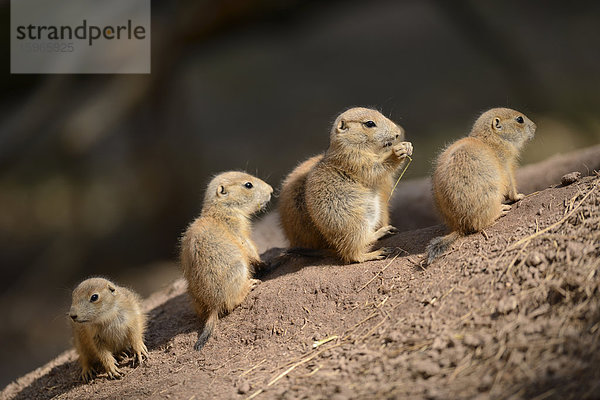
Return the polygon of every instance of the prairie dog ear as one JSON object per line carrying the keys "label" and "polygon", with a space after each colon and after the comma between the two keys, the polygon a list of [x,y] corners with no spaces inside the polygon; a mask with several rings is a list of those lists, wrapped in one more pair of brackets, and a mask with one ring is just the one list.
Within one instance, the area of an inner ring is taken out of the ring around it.
{"label": "prairie dog ear", "polygon": [[347,124],[343,119],[339,121],[336,127],[336,131],[337,133],[341,133],[346,131],[349,129]]}
{"label": "prairie dog ear", "polygon": [[217,188],[217,197],[222,197],[227,195],[228,193],[227,189],[222,185],[219,185]]}
{"label": "prairie dog ear", "polygon": [[496,116],[493,120],[492,125],[492,129],[495,131],[500,131],[504,128],[503,127],[500,122],[500,119],[497,117]]}
{"label": "prairie dog ear", "polygon": [[108,288],[110,292],[114,295],[115,295],[116,288],[111,284],[108,284]]}

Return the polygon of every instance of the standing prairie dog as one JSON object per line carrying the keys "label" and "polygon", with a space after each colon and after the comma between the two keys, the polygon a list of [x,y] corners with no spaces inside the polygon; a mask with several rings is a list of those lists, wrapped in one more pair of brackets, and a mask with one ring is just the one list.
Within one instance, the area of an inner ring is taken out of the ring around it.
{"label": "standing prairie dog", "polygon": [[388,203],[396,173],[406,157],[412,155],[412,143],[403,141],[405,130],[375,110],[364,108],[351,108],[338,116],[330,132],[330,146],[324,154],[315,156],[300,164],[284,181],[281,192],[279,209],[281,224],[291,246],[315,249],[332,249],[345,262],[360,262],[385,258],[392,250],[387,248],[371,251],[372,244],[380,238],[398,231],[389,224],[389,210]]}
{"label": "standing prairie dog", "polygon": [[258,178],[242,172],[233,171],[219,174],[211,180],[207,188],[201,214],[195,221],[190,224],[182,238],[180,258],[184,274],[188,284],[188,291],[197,313],[204,321],[204,327],[195,345],[196,350],[201,349],[210,336],[219,317],[231,311],[243,301],[257,280],[252,279],[253,267],[261,262],[257,249],[251,238],[251,228],[250,217],[264,207],[269,201],[273,191],[272,187]]}
{"label": "standing prairie dog", "polygon": [[111,379],[119,379],[123,373],[118,369],[114,353],[120,357],[123,353],[132,350],[134,357],[134,365],[141,363],[142,359],[148,357],[148,352],[143,340],[146,323],[146,315],[142,312],[138,295],[128,289],[118,286],[104,278],[90,278],[80,283],[74,290],[72,296],[72,303],[69,314],[71,321],[76,349],[79,355],[79,359],[82,369],[81,375],[84,381],[89,382],[95,374],[95,364],[100,364]]}
{"label": "standing prairie dog", "polygon": [[525,197],[517,192],[514,174],[520,152],[526,142],[533,138],[537,126],[522,113],[508,108],[494,108],[483,113],[476,121],[468,137],[463,138],[448,146],[437,159],[432,181],[435,202],[451,232],[449,235],[432,239],[427,248],[429,263],[444,252],[459,236],[481,231],[510,210],[510,205],[502,204],[505,199],[515,203]]}

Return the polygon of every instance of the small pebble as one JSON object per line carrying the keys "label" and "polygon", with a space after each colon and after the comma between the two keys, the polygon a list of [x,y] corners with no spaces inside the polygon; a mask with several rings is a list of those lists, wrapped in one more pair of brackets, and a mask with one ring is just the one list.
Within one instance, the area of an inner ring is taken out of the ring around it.
{"label": "small pebble", "polygon": [[514,296],[510,296],[504,298],[500,300],[497,306],[497,312],[500,314],[507,314],[517,308],[518,303],[517,302],[516,298]]}
{"label": "small pebble", "polygon": [[579,180],[581,176],[581,173],[577,171],[569,173],[561,177],[561,184],[565,186],[569,185]]}
{"label": "small pebble", "polygon": [[492,385],[494,380],[492,376],[488,375],[485,375],[479,382],[478,386],[478,390],[482,392],[487,391]]}
{"label": "small pebble", "polygon": [[567,243],[567,249],[570,254],[571,257],[576,259],[581,257],[584,256],[584,251],[585,245],[582,243],[571,241]]}
{"label": "small pebble", "polygon": [[541,264],[544,260],[543,259],[543,255],[537,252],[533,252],[528,255],[526,262],[528,266],[537,266]]}
{"label": "small pebble", "polygon": [[440,337],[436,337],[433,342],[432,347],[432,349],[437,350],[441,350],[446,348],[448,344],[446,340]]}
{"label": "small pebble", "polygon": [[240,383],[238,387],[238,393],[241,394],[245,394],[249,392],[250,390],[250,385],[248,381],[244,381]]}
{"label": "small pebble", "polygon": [[471,347],[478,347],[482,345],[483,345],[483,340],[479,337],[475,335],[467,333],[464,337],[463,340],[464,344]]}
{"label": "small pebble", "polygon": [[438,364],[432,361],[428,360],[416,360],[411,363],[411,369],[416,372],[420,374],[425,378],[433,376],[440,372],[440,368]]}

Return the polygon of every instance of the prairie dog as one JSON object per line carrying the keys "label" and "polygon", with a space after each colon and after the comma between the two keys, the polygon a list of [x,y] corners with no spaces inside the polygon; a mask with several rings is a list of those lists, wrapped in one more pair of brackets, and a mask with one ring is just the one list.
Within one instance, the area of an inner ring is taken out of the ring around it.
{"label": "prairie dog", "polygon": [[148,352],[143,340],[146,323],[146,315],[142,312],[138,295],[128,289],[116,285],[108,280],[101,278],[90,278],[80,283],[74,290],[72,296],[72,304],[69,312],[75,344],[82,370],[81,376],[85,382],[89,382],[95,374],[95,364],[100,364],[111,379],[118,379],[123,375],[118,366],[114,354],[120,357],[123,353],[132,350],[134,357],[134,365],[141,363],[142,359],[148,357]]}
{"label": "prairie dog", "polygon": [[233,171],[219,174],[211,180],[206,191],[202,210],[200,216],[190,224],[182,238],[180,259],[184,274],[188,284],[188,290],[197,314],[204,320],[204,327],[195,345],[196,350],[201,349],[210,336],[219,317],[231,311],[243,301],[257,280],[252,279],[253,267],[261,262],[257,249],[251,238],[251,228],[250,217],[265,206],[269,201],[273,191],[272,187],[258,178],[242,172]]}
{"label": "prairie dog", "polygon": [[437,160],[432,180],[434,199],[448,227],[453,231],[449,235],[433,239],[427,247],[428,264],[444,252],[459,236],[481,231],[510,210],[510,205],[502,204],[505,199],[513,203],[520,200],[525,196],[517,192],[514,174],[520,152],[526,142],[534,137],[536,125],[522,113],[508,108],[494,108],[483,113],[476,121],[468,137],[463,138],[448,146],[440,155]]}
{"label": "prairie dog", "polygon": [[404,141],[404,129],[375,110],[364,108],[352,108],[337,116],[330,133],[330,146],[324,154],[313,157],[299,165],[283,182],[279,208],[282,227],[291,245],[315,249],[331,249],[345,262],[360,262],[385,258],[392,250],[385,248],[370,252],[371,245],[380,238],[398,231],[389,224],[389,212],[388,201],[396,173],[408,155],[412,155],[412,144]]}

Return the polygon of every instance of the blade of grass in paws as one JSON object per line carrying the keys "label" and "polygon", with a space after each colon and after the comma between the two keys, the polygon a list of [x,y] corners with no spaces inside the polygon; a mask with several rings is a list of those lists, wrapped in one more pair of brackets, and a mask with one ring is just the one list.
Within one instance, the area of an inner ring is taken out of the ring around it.
{"label": "blade of grass in paws", "polygon": [[404,174],[408,168],[412,161],[412,157],[408,156],[407,157],[409,161],[408,162],[401,173],[392,189],[388,198],[388,203],[391,198],[399,182],[402,178]]}

